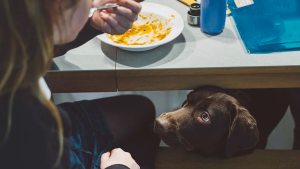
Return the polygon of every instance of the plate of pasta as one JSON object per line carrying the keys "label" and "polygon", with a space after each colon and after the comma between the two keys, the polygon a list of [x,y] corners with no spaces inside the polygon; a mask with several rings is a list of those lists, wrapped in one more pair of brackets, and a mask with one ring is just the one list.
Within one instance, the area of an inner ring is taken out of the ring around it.
{"label": "plate of pasta", "polygon": [[102,34],[97,36],[101,41],[105,43],[125,50],[132,51],[144,51],[152,49],[169,42],[173,40],[180,35],[184,27],[184,23],[182,17],[178,12],[173,9],[166,6],[154,3],[146,2],[142,2],[142,9],[137,19],[129,30],[123,34],[119,35]]}

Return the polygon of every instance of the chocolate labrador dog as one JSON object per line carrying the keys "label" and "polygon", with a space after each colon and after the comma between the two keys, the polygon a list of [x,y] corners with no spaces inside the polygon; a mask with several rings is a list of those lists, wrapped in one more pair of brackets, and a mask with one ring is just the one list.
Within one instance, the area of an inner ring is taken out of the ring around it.
{"label": "chocolate labrador dog", "polygon": [[249,112],[233,95],[229,94],[232,90],[230,92],[221,88],[213,86],[202,86],[190,92],[180,108],[174,111],[161,114],[155,121],[154,132],[158,134],[166,144],[172,147],[180,147],[190,151],[196,151],[206,156],[212,155],[215,156],[224,156],[229,157],[246,151],[253,148],[257,144],[259,137],[256,121]]}

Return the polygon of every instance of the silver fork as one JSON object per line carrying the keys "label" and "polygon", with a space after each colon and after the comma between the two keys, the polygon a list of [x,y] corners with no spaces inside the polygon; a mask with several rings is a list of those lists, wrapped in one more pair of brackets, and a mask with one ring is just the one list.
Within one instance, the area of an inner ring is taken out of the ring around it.
{"label": "silver fork", "polygon": [[99,10],[101,10],[111,8],[115,8],[119,6],[117,3],[109,3],[104,5],[98,6],[93,7],[96,8]]}

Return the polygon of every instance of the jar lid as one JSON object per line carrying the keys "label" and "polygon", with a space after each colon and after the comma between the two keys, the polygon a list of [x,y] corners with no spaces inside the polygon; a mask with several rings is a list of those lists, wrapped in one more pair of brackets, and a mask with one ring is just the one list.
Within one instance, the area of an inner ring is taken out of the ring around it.
{"label": "jar lid", "polygon": [[191,10],[200,10],[201,5],[198,3],[192,3],[190,7]]}

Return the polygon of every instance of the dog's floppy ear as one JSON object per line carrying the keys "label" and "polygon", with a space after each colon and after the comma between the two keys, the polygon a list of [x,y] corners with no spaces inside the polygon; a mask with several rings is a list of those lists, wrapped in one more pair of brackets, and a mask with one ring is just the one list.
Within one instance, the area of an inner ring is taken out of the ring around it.
{"label": "dog's floppy ear", "polygon": [[250,149],[254,147],[257,143],[259,139],[259,134],[257,126],[256,121],[251,115],[246,108],[245,108],[241,106],[237,106],[236,109],[236,114],[235,118],[234,118],[230,128],[227,140],[227,143],[225,147],[225,157],[229,157],[241,151]]}

